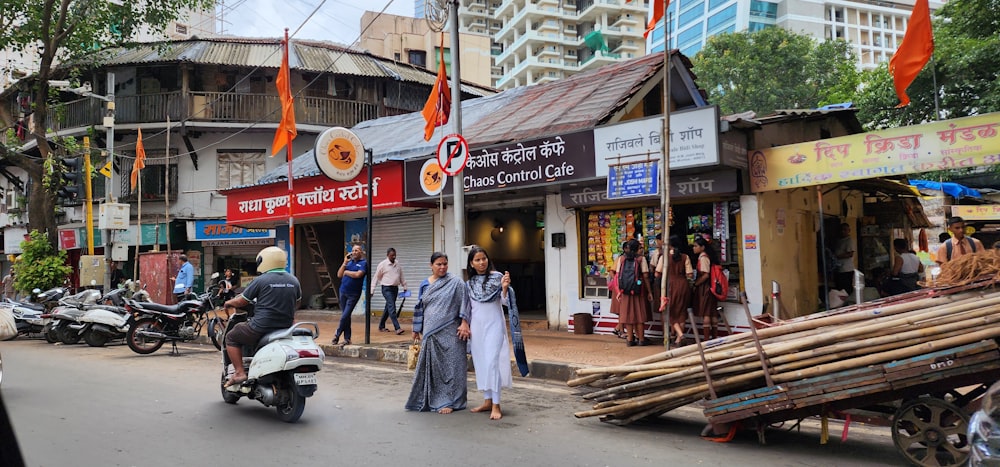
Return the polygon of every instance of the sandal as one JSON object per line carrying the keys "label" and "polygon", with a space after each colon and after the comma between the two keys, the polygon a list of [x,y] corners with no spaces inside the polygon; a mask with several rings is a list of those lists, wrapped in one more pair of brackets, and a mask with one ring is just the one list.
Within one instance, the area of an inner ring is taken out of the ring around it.
{"label": "sandal", "polygon": [[382,332],[388,332],[390,331],[386,328],[380,328],[379,331]]}
{"label": "sandal", "polygon": [[396,330],[395,333],[397,335],[401,335],[405,333],[405,330],[401,328],[401,329]]}

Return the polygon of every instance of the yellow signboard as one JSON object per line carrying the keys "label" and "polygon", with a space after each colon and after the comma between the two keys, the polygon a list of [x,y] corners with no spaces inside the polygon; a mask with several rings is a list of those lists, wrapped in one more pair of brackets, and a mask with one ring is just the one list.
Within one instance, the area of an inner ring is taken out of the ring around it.
{"label": "yellow signboard", "polygon": [[111,162],[108,162],[98,171],[102,174],[107,178],[111,178],[112,175]]}
{"label": "yellow signboard", "polygon": [[992,220],[1000,220],[1000,205],[952,205],[952,216],[962,217],[965,221]]}
{"label": "yellow signboard", "polygon": [[749,166],[752,192],[758,192],[842,182],[846,181],[977,166],[1000,165],[1000,112],[969,117],[795,144],[766,149],[749,151]]}

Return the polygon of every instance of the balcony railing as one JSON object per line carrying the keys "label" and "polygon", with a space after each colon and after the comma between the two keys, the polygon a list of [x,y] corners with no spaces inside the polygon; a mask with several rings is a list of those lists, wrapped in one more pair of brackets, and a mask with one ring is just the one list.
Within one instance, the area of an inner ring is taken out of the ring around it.
{"label": "balcony railing", "polygon": [[[277,123],[280,119],[280,101],[278,95],[258,94],[238,94],[214,92],[190,92],[186,103],[180,91],[173,92],[130,96],[116,96],[116,123],[123,124],[156,122],[165,121],[168,116],[175,122],[186,118],[190,121],[244,123],[262,122],[267,123]],[[362,121],[378,118],[378,106],[351,100],[313,97],[300,97],[295,100],[296,122],[300,124],[333,125],[351,127]],[[47,127],[55,130],[101,124],[104,113],[104,102],[89,98],[65,103],[58,112],[49,112]]]}

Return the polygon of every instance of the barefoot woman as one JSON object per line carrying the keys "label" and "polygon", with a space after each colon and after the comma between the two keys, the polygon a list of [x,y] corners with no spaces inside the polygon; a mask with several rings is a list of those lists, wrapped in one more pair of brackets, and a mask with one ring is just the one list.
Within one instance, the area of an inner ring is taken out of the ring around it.
{"label": "barefoot woman", "polygon": [[495,420],[501,419],[500,396],[501,388],[512,386],[512,376],[510,352],[502,305],[511,303],[510,274],[497,272],[486,251],[478,246],[473,246],[468,257],[467,268],[469,279],[467,283],[471,307],[470,318],[471,331],[470,348],[475,369],[478,389],[484,392],[484,404],[470,412],[490,412],[490,419]]}

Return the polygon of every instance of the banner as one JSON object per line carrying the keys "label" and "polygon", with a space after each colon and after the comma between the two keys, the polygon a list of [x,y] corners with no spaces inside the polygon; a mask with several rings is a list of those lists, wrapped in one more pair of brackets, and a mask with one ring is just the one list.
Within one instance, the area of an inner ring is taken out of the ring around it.
{"label": "banner", "polygon": [[838,183],[846,181],[979,166],[1000,165],[1000,113],[989,114],[801,143],[753,151],[749,155],[749,168],[752,192],[758,192],[817,185]]}
{"label": "banner", "polygon": [[961,217],[967,221],[993,221],[1000,220],[1000,205],[996,204],[988,205],[955,205],[951,206],[951,215]]}
{"label": "banner", "polygon": [[643,162],[610,166],[607,182],[607,197],[613,199],[639,197],[659,194],[660,179],[659,181],[658,161]]}

